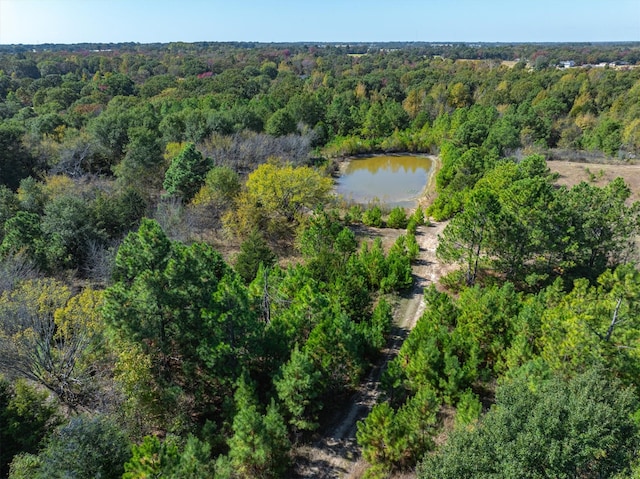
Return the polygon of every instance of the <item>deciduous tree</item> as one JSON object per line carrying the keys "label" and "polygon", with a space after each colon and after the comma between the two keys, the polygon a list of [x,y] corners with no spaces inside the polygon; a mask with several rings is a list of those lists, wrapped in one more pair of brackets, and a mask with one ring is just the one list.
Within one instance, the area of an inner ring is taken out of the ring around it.
{"label": "deciduous tree", "polygon": [[[238,197],[235,211],[227,217],[227,222],[239,235],[246,235],[258,224],[263,224],[267,232],[280,233],[288,231],[301,220],[301,215],[305,209],[311,210],[327,201],[329,193],[332,187],[331,179],[324,176],[310,167],[277,166],[273,164],[263,164],[250,174],[246,183],[246,191]],[[246,221],[252,217],[256,220]]]}
{"label": "deciduous tree", "polygon": [[30,379],[47,388],[69,406],[74,407],[90,404],[92,399],[92,389],[97,386],[95,364],[90,351],[95,347],[102,330],[101,320],[97,310],[101,302],[101,293],[88,289],[73,298],[68,287],[53,279],[26,280],[14,290],[5,292],[0,299],[1,318],[0,323],[0,346],[3,352],[0,361],[0,368],[9,375]]}

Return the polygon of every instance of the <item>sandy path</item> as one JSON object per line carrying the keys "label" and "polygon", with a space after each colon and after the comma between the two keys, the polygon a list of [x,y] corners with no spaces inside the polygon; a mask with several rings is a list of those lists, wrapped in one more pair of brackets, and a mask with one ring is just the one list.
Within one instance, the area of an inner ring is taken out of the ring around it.
{"label": "sandy path", "polygon": [[[401,345],[424,311],[423,292],[425,287],[438,281],[444,270],[435,257],[438,236],[444,228],[445,222],[419,228],[416,236],[421,252],[413,267],[414,287],[402,302],[395,315],[392,331],[388,346],[383,352],[378,364],[372,369],[350,401],[349,406],[332,421],[333,426],[328,427],[322,438],[312,445],[299,447],[295,454],[295,478],[358,478],[365,467],[360,459],[355,437],[357,422],[367,416],[379,396],[380,377],[388,362],[397,355]],[[398,229],[396,236],[405,233]],[[389,234],[394,230],[386,230]]]}

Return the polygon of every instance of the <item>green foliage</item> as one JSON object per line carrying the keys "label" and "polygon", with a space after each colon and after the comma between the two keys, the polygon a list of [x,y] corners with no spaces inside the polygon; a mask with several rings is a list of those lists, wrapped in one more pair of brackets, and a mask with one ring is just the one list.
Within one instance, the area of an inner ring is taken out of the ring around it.
{"label": "green foliage", "polygon": [[383,279],[388,275],[387,264],[382,245],[382,242],[380,238],[376,238],[371,245],[367,242],[362,243],[358,252],[358,258],[366,273],[368,285],[370,289],[379,289]]}
{"label": "green foliage", "polygon": [[70,422],[57,430],[48,440],[45,447],[38,455],[40,463],[34,478],[63,478],[70,477],[87,478],[102,477],[108,479],[114,479],[122,477],[125,462],[132,456],[127,439],[119,428],[107,418],[99,416],[94,417],[78,416],[73,418]]}
{"label": "green foliage", "polygon": [[408,221],[406,229],[408,234],[413,235],[414,235],[414,238],[417,231],[417,227],[418,225],[416,221],[412,216]]}
{"label": "green foliage", "polygon": [[4,185],[12,189],[17,188],[21,180],[34,173],[33,170],[36,164],[35,160],[24,147],[21,140],[24,131],[22,126],[16,122],[3,121],[0,125],[0,184]]}
{"label": "green foliage", "polygon": [[213,476],[213,464],[210,454],[210,446],[189,434],[184,447],[180,447],[178,437],[170,436],[161,441],[155,436],[145,436],[141,444],[132,446],[132,456],[124,465],[123,479],[141,479],[151,477],[161,477],[169,479],[176,479],[187,477],[198,479],[206,479]]}
{"label": "green foliage", "polygon": [[637,409],[637,399],[631,390],[622,388],[618,381],[605,379],[603,369],[591,369],[567,382],[555,376],[532,389],[523,380],[502,385],[498,390],[495,407],[482,419],[477,428],[461,429],[454,433],[438,454],[426,457],[418,470],[419,478],[503,477],[611,477],[615,474],[627,472],[638,445],[637,425],[631,416]]}
{"label": "green foliage", "polygon": [[248,238],[244,240],[240,247],[240,252],[237,256],[235,262],[235,270],[247,284],[254,280],[261,265],[265,267],[269,267],[273,265],[277,258],[257,229],[252,231]]}
{"label": "green foliage", "polygon": [[69,288],[61,282],[47,278],[20,282],[14,290],[4,292],[0,298],[0,344],[3,354],[0,358],[0,369],[12,377],[22,377],[36,382],[53,393],[68,406],[74,408],[80,405],[92,403],[94,390],[98,383],[92,357],[96,345],[102,338],[102,324],[97,309],[101,302],[101,294],[88,289],[73,298]]}
{"label": "green foliage", "polygon": [[30,479],[35,478],[42,463],[40,457],[36,455],[27,453],[23,453],[15,456],[10,467],[9,478],[14,479]]}
{"label": "green foliage", "polygon": [[31,176],[20,181],[20,185],[17,191],[17,196],[21,210],[33,213],[42,214],[46,202],[48,198],[43,187],[43,184]]}
{"label": "green foliage", "polygon": [[323,211],[319,211],[309,218],[307,224],[299,232],[296,245],[307,261],[307,266],[315,277],[320,280],[329,281],[337,278],[344,269],[351,255],[356,250],[357,244],[354,233],[348,228],[343,226],[333,214]]}
{"label": "green foliage", "polygon": [[391,304],[383,298],[381,298],[373,311],[370,321],[362,321],[361,326],[369,354],[374,357],[385,345],[387,338],[391,330],[391,325],[393,317]]}
{"label": "green foliage", "polygon": [[106,75],[103,82],[107,89],[107,93],[111,96],[129,96],[134,94],[135,83],[127,76],[119,73],[114,73],[112,74]]}
{"label": "green foliage", "polygon": [[605,118],[599,123],[595,129],[586,136],[586,142],[589,147],[592,148],[601,150],[611,156],[616,156],[622,144],[622,127],[620,123],[612,119]]}
{"label": "green foliage", "polygon": [[363,356],[364,339],[356,324],[349,319],[346,314],[335,313],[322,319],[312,330],[303,349],[313,361],[316,366],[322,373],[322,387],[328,394],[337,393],[346,388],[354,386],[361,377],[365,366]]}
{"label": "green foliage", "polygon": [[373,464],[380,463],[384,464],[392,462],[398,458],[392,456],[393,453],[392,448],[399,435],[393,428],[397,423],[394,419],[396,414],[387,402],[375,405],[365,422],[359,423],[357,435],[358,443],[363,448],[363,457],[369,462]]}
{"label": "green foliage", "polygon": [[114,167],[114,173],[123,185],[131,187],[136,187],[143,191],[159,188],[161,184],[162,174],[165,167],[162,155],[162,148],[156,131],[146,127],[134,127],[129,129],[126,134],[129,139],[123,152],[125,157]]}
{"label": "green foliage", "polygon": [[240,379],[234,398],[237,411],[233,421],[233,436],[228,440],[229,448],[228,458],[233,472],[233,477],[244,478],[274,478],[281,477],[288,467],[288,460],[287,453],[289,445],[285,423],[273,402],[268,406],[265,415],[261,414],[251,388],[244,379]]}
{"label": "green foliage", "polygon": [[348,211],[345,215],[344,221],[348,224],[353,223],[358,223],[362,221],[362,217],[363,213],[362,206],[358,204],[353,204],[355,205],[350,206]]}
{"label": "green foliage", "polygon": [[211,160],[205,157],[198,151],[193,143],[189,143],[184,148],[172,161],[166,172],[163,186],[168,194],[179,196],[184,202],[188,203],[196,194],[200,189],[204,182],[207,173],[211,167]]}
{"label": "green foliage", "polygon": [[[36,182],[30,178],[22,181],[17,197],[22,209],[4,222],[4,236],[0,251],[4,254],[23,251],[45,271],[57,272],[63,269],[83,269],[87,267],[92,247],[104,244],[108,232],[102,228],[106,225],[98,222],[95,207],[98,203],[89,203],[87,199],[73,190],[76,185],[69,178],[61,176],[48,177],[46,183]],[[110,211],[119,215],[109,219],[114,228],[124,228],[119,222],[135,221],[140,213],[140,202],[133,212],[122,211]],[[123,194],[123,202],[129,199]],[[128,215],[136,216],[134,221]]]}
{"label": "green foliage", "polygon": [[567,266],[572,267],[582,276],[596,277],[604,271],[606,267],[618,265],[628,257],[632,239],[636,233],[638,226],[637,218],[640,211],[640,202],[629,206],[627,202],[631,191],[621,178],[617,178],[603,188],[591,186],[584,182],[572,188],[564,198],[574,227],[572,241],[568,248],[570,262]]}
{"label": "green foliage", "polygon": [[[10,189],[3,185],[0,185],[0,224],[4,225],[6,222],[18,212],[19,206],[18,198]],[[0,231],[0,238],[2,238],[5,232]]]}
{"label": "green foliage", "polygon": [[[249,306],[247,291],[219,254],[206,244],[196,243],[189,246],[169,241],[156,222],[144,219],[138,232],[129,234],[118,251],[114,276],[115,282],[105,293],[105,303],[102,311],[105,319],[123,341],[138,344],[151,361],[151,373],[155,386],[147,385],[141,391],[148,387],[160,387],[163,393],[161,412],[165,416],[170,410],[175,419],[175,402],[193,398],[192,418],[201,415],[208,417],[218,408],[238,375],[251,356],[249,352],[254,350],[261,328]],[[216,414],[210,419],[220,419]],[[122,365],[129,368],[134,365]]]}
{"label": "green foliage", "polygon": [[378,227],[382,227],[382,209],[377,205],[375,205],[365,210],[362,216],[362,222],[367,226]]}
{"label": "green foliage", "polygon": [[307,353],[300,351],[297,346],[292,351],[290,360],[281,367],[280,373],[274,382],[279,398],[288,412],[289,420],[295,431],[314,431],[318,426],[318,413],[322,405],[319,399],[321,392],[320,388],[321,372],[315,369],[315,365]]}
{"label": "green foliage", "polygon": [[273,164],[263,164],[250,174],[246,183],[246,191],[238,196],[234,210],[226,216],[226,223],[233,231],[241,236],[245,236],[258,225],[267,233],[283,234],[288,232],[302,220],[301,215],[304,209],[313,209],[326,203],[332,186],[331,179],[323,176],[310,167],[277,166]]}
{"label": "green foliage", "polygon": [[363,457],[376,468],[388,471],[413,467],[424,454],[433,448],[433,436],[435,432],[436,416],[439,404],[436,394],[432,389],[426,387],[421,390],[396,411],[386,402],[377,404],[366,419],[358,423],[357,440],[362,449]]}
{"label": "green foliage", "polygon": [[366,267],[356,255],[351,255],[344,266],[343,270],[337,275],[334,274],[334,279],[330,287],[331,296],[339,303],[343,311],[348,314],[352,320],[357,321],[365,319],[370,311],[370,309],[374,291],[368,281],[368,276]]}
{"label": "green foliage", "polygon": [[446,295],[431,289],[426,292],[426,309],[416,326],[402,346],[398,356],[390,365],[383,379],[391,395],[402,397],[427,385],[434,389],[446,403],[455,404],[466,395],[466,390],[479,380],[487,380],[503,367],[505,360],[505,352],[511,344],[512,332],[522,304],[512,285],[507,283],[501,288],[496,287],[481,289],[477,287],[464,290],[456,302]]}
{"label": "green foliage", "polygon": [[214,470],[211,454],[211,446],[206,442],[200,440],[194,436],[189,435],[183,449],[180,460],[173,473],[172,479],[177,479],[187,477],[195,479],[207,479],[213,476]]}
{"label": "green foliage", "polygon": [[308,270],[301,266],[285,269],[275,267],[268,270],[259,271],[255,281],[250,286],[251,296],[254,302],[260,304],[262,318],[267,324],[265,346],[267,355],[275,359],[274,374],[283,363],[289,359],[291,351],[296,343],[301,344],[307,339],[311,330],[325,317],[329,314],[329,298],[322,291],[321,285],[310,275]]}
{"label": "green foliage", "polygon": [[59,421],[56,404],[48,400],[48,393],[35,390],[22,380],[18,380],[12,385],[0,377],[0,445],[0,473],[4,478],[9,470],[9,464],[16,455],[26,453],[36,453],[42,440],[49,434]]}
{"label": "green foliage", "polygon": [[[521,149],[565,155],[555,148],[583,149],[623,158],[638,156],[640,146],[638,69],[543,68],[570,57],[578,64],[640,60],[637,49],[612,44],[523,46],[413,45],[356,56],[360,47],[256,46],[176,43],[161,49],[156,45],[115,45],[109,55],[51,47],[40,51],[0,51],[0,185],[1,313],[0,362],[11,377],[28,375],[73,408],[117,410],[140,446],[143,434],[176,432],[177,463],[157,474],[169,477],[237,477],[238,464],[252,464],[261,475],[287,475],[258,453],[256,462],[241,444],[252,444],[247,424],[255,424],[263,446],[289,426],[297,432],[315,429],[320,407],[351,391],[385,342],[394,301],[382,293],[399,291],[411,285],[411,263],[419,253],[416,235],[425,218],[420,208],[406,221],[407,234],[386,254],[380,241],[357,246],[356,236],[332,214],[308,214],[329,199],[331,180],[310,169],[273,166],[309,164],[313,156],[332,157],[368,152],[403,151],[438,154],[442,166],[436,177],[437,196],[428,213],[438,220],[455,217],[444,232],[440,257],[464,268],[440,283],[459,295],[453,300],[427,290],[427,312],[384,375],[393,421],[381,434],[388,439],[389,450],[367,452],[379,458],[370,475],[411,468],[416,458],[431,447],[432,396],[457,409],[456,421],[474,429],[481,401],[490,402],[495,382],[524,377],[535,391],[553,371],[569,377],[599,362],[625,384],[637,385],[636,270],[618,267],[633,258],[640,206],[631,204],[628,188],[619,179],[600,189],[589,183],[570,189],[556,186],[542,156],[503,160]],[[172,237],[213,239],[209,227],[219,222],[245,242],[235,267],[247,281],[255,277],[248,290],[208,245],[175,243],[148,221],[121,246],[105,307],[98,292],[86,288],[88,281],[106,285],[115,245],[160,198],[164,179],[171,194],[180,198],[180,229],[163,221]],[[240,420],[234,458],[222,455],[213,471],[210,446],[186,434],[193,432],[209,439],[215,454],[225,453],[234,422],[231,401],[234,384],[242,371],[259,380],[254,416]],[[259,268],[260,260],[272,262],[255,229],[285,253],[294,234],[303,259],[297,266]],[[5,410],[24,427],[6,443],[24,438],[31,452],[43,429],[12,406]],[[25,453],[14,458],[12,476],[37,478],[45,456]],[[192,163],[175,158],[188,140],[219,166],[205,174],[207,159],[194,154]],[[158,448],[171,448],[172,436],[140,455],[136,467],[151,463]],[[522,61],[512,68],[496,67],[498,61],[531,57],[533,71]],[[362,221],[363,211],[355,205],[344,218],[344,224]],[[276,395],[286,420],[263,407]],[[365,215],[366,224],[382,226],[382,210]],[[595,469],[565,476],[613,476]],[[510,466],[493,475],[526,477]],[[35,280],[36,267],[59,281]],[[387,225],[404,224],[405,218],[393,211]],[[23,401],[39,412],[37,397]],[[592,463],[614,456],[607,450]],[[496,287],[505,279],[515,286]]]}
{"label": "green foliage", "polygon": [[401,207],[397,207],[392,209],[387,218],[386,225],[389,228],[399,229],[403,229],[407,227],[407,222],[408,222],[405,210]]}
{"label": "green foliage", "polygon": [[482,411],[482,404],[479,399],[478,396],[469,389],[460,395],[460,397],[456,409],[455,424],[458,428],[466,426],[473,423],[478,420]]}
{"label": "green foliage", "polygon": [[604,364],[627,383],[634,384],[640,367],[639,358],[633,346],[637,340],[640,329],[637,320],[637,298],[640,293],[640,273],[630,265],[619,266],[615,271],[606,271],[598,279],[598,284],[592,287],[586,279],[576,280],[571,291],[564,295],[557,295],[558,285],[550,287],[547,309],[542,313],[538,341],[541,356],[552,369],[563,371],[579,371],[584,368],[596,364]]}
{"label": "green foliage", "polygon": [[460,262],[465,270],[465,280],[467,285],[473,285],[477,278],[482,253],[486,251],[492,235],[498,234],[493,228],[495,218],[499,213],[500,205],[496,197],[491,192],[479,190],[471,196],[466,204],[464,212],[458,215],[452,220],[443,233],[436,252],[438,257],[445,262]]}
{"label": "green foliage", "polygon": [[407,251],[407,255],[408,259],[412,262],[417,259],[420,249],[416,239],[415,233],[408,232],[405,238],[406,238],[405,242]]}
{"label": "green foliage", "polygon": [[237,173],[229,167],[223,166],[218,166],[212,168],[208,171],[204,180],[204,184],[193,199],[193,203],[197,205],[214,203],[221,205],[230,205],[239,193],[241,188],[240,179]]}
{"label": "green foliage", "polygon": [[145,199],[134,189],[127,189],[114,195],[99,195],[90,206],[95,228],[99,235],[104,235],[111,239],[118,239],[137,225],[146,210],[147,205]]}
{"label": "green foliage", "polygon": [[269,134],[276,137],[291,134],[296,131],[296,123],[295,118],[291,115],[287,109],[280,109],[270,116],[265,125],[265,131]]}
{"label": "green foliage", "polygon": [[143,219],[138,230],[135,234],[131,233],[126,237],[119,249],[116,259],[113,277],[115,281],[130,281],[147,270],[153,270],[164,266],[170,251],[171,245],[170,241],[166,236],[157,222],[147,219]]}
{"label": "green foliage", "polygon": [[170,437],[161,442],[156,436],[145,436],[141,444],[132,446],[132,453],[131,457],[124,465],[124,472],[122,479],[140,479],[144,477],[168,477],[180,458],[177,445],[174,437]]}
{"label": "green foliage", "polygon": [[436,176],[436,189],[439,195],[427,211],[431,215],[437,220],[448,219],[463,209],[469,192],[483,175],[494,167],[497,159],[495,152],[487,150],[481,146],[462,146],[446,142],[442,145],[441,156],[442,167]]}
{"label": "green foliage", "polygon": [[98,241],[98,236],[92,224],[91,212],[86,202],[78,197],[65,195],[53,199],[46,205],[40,228],[43,235],[43,240],[42,248],[48,268],[55,270],[71,268],[85,265],[87,260],[89,246],[92,241]]}
{"label": "green foliage", "polygon": [[261,203],[266,215],[271,215],[293,221],[299,213],[302,208],[312,208],[326,201],[331,185],[330,179],[322,177],[319,173],[308,167],[295,167],[290,166],[280,167],[274,165],[266,164],[261,166],[249,176],[246,186],[250,195]]}
{"label": "green foliage", "polygon": [[0,246],[0,253],[5,256],[11,253],[23,252],[42,266],[46,265],[45,259],[41,253],[42,232],[40,226],[40,217],[36,214],[23,211],[19,211],[16,215],[8,219],[4,224],[4,234],[2,243]]}
{"label": "green foliage", "polygon": [[410,259],[405,247],[404,236],[401,236],[402,240],[402,246],[398,248],[398,241],[389,252],[386,259],[386,276],[382,280],[380,284],[381,291],[386,292],[398,291],[409,288],[413,283],[411,264]]}
{"label": "green foliage", "polygon": [[627,204],[629,189],[620,178],[601,188],[583,182],[570,189],[555,188],[543,158],[531,155],[517,165],[509,161],[501,162],[484,176],[469,193],[464,205],[464,211],[456,216],[445,229],[437,251],[438,256],[445,262],[457,262],[464,266],[467,284],[473,284],[482,268],[491,268],[503,274],[507,279],[528,287],[538,287],[563,270],[576,277],[587,276],[594,279],[607,268],[624,262],[630,253],[631,238],[635,235],[640,204]]}
{"label": "green foliage", "polygon": [[418,206],[410,218],[410,220],[416,221],[415,222],[417,226],[422,226],[426,224],[425,221],[425,217],[423,208],[420,206]]}

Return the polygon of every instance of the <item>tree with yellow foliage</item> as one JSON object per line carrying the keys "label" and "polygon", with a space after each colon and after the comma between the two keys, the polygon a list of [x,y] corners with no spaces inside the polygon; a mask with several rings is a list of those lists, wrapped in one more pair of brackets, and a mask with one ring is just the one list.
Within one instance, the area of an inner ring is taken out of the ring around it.
{"label": "tree with yellow foliage", "polygon": [[70,288],[56,280],[47,278],[23,281],[12,291],[5,291],[0,298],[0,371],[11,377],[22,377],[34,381],[47,388],[66,404],[74,408],[90,400],[90,391],[96,384],[93,367],[95,358],[91,355],[99,343],[98,339],[102,328],[98,307],[102,300],[102,293],[89,289],[73,297]]}
{"label": "tree with yellow foliage", "polygon": [[225,225],[239,236],[246,236],[257,226],[271,233],[280,233],[285,232],[299,223],[302,214],[305,209],[312,209],[327,202],[332,186],[332,181],[312,168],[308,167],[278,166],[274,164],[268,163],[259,166],[248,178],[245,189],[237,198],[235,208],[225,218]]}

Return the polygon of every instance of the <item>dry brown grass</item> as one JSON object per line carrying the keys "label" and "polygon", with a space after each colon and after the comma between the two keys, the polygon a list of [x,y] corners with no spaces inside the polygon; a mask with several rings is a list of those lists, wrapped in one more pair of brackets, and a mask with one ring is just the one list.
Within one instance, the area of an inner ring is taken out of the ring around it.
{"label": "dry brown grass", "polygon": [[611,181],[618,177],[622,177],[631,190],[632,194],[630,200],[635,201],[640,200],[640,165],[626,164],[604,164],[584,163],[565,161],[548,161],[548,165],[551,171],[560,175],[557,181],[558,185],[564,185],[570,187],[584,181],[590,184],[601,187],[606,185]]}

